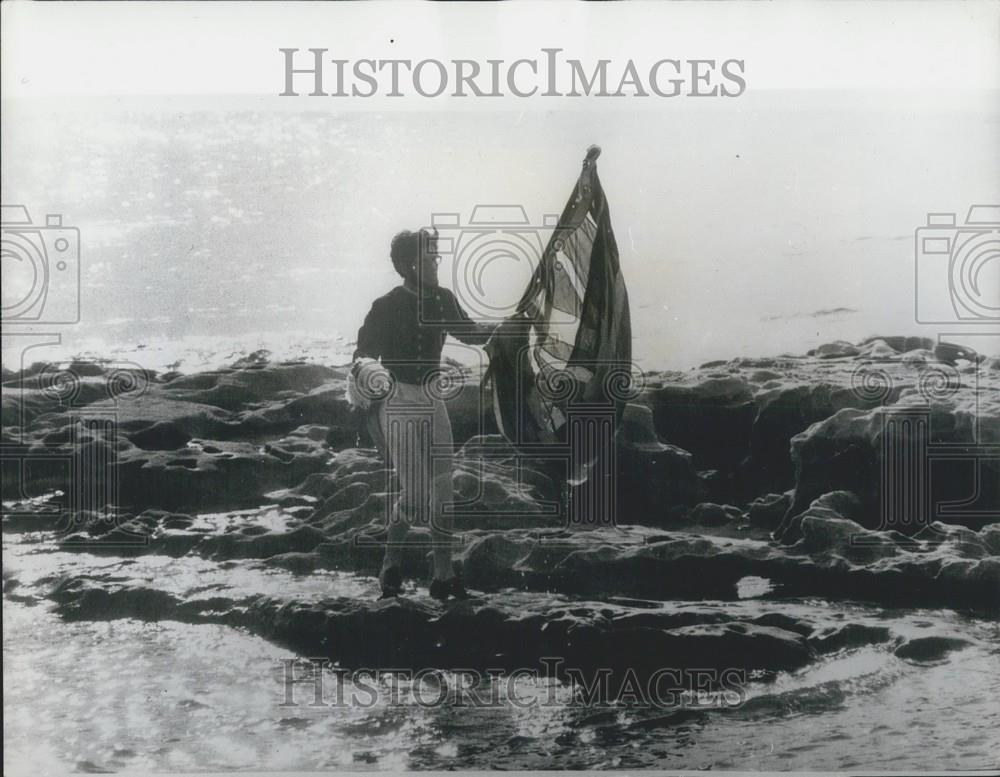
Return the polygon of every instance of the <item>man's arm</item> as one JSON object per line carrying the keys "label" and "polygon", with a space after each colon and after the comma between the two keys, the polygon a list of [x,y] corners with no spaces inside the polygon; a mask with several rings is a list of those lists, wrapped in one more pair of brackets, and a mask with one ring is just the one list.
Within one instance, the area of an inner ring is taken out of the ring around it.
{"label": "man's arm", "polygon": [[385,317],[377,299],[366,316],[357,336],[356,348],[352,358],[356,370],[362,359],[379,359],[383,354],[385,339]]}
{"label": "man's arm", "polygon": [[491,322],[487,324],[483,324],[473,321],[462,307],[452,292],[447,291],[447,303],[450,307],[448,318],[448,333],[463,343],[471,345],[484,345],[489,341],[500,322]]}

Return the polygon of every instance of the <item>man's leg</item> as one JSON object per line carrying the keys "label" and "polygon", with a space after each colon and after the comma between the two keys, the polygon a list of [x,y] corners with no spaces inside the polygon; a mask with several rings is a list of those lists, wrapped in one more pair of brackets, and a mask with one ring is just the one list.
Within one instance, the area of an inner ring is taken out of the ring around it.
{"label": "man's leg", "polygon": [[453,435],[449,416],[444,401],[435,398],[434,407],[432,438],[434,448],[431,490],[431,530],[433,549],[434,579],[445,580],[454,577],[453,554],[455,539],[453,528],[454,522],[451,512],[453,508]]}
{"label": "man's leg", "polygon": [[453,560],[453,518],[449,512],[453,502],[453,434],[446,406],[442,400],[428,398],[421,387],[397,383],[396,393],[392,399],[385,402],[381,417],[387,450],[399,482],[400,494],[389,515],[387,546],[382,569],[401,566],[405,541],[412,523],[430,528],[433,552],[433,577],[441,581],[454,577]]}
{"label": "man's leg", "polygon": [[[400,492],[389,509],[387,517],[387,542],[382,567],[383,574],[388,568],[401,568],[405,543],[408,537],[410,520],[417,512],[413,501],[420,491],[420,483],[414,482],[413,473],[414,455],[417,448],[407,427],[406,418],[393,411],[395,397],[391,397],[382,403],[379,413],[379,419],[385,442],[389,465],[395,469]],[[405,398],[398,397],[405,402]]]}
{"label": "man's leg", "polygon": [[394,567],[401,568],[403,557],[404,544],[408,536],[409,526],[404,514],[404,510],[401,504],[403,498],[401,495],[395,502],[390,509],[386,548],[382,566],[382,572]]}

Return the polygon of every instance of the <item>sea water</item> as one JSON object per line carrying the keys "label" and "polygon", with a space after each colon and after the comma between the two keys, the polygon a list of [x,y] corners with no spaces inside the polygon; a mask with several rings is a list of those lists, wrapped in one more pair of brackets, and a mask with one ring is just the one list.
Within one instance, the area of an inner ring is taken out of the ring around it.
{"label": "sea water", "polygon": [[[858,94],[835,101],[819,92],[751,94],[732,104],[633,112],[624,108],[514,113],[471,111],[384,112],[344,111],[335,103],[284,101],[262,97],[199,99],[104,98],[87,101],[4,101],[2,202],[25,206],[36,225],[52,213],[80,232],[79,323],[47,327],[5,318],[4,366],[16,370],[31,331],[58,332],[61,342],[32,350],[29,360],[86,355],[134,360],[146,368],[196,371],[266,347],[276,358],[309,358],[332,364],[349,358],[355,334],[372,300],[399,282],[388,259],[389,241],[398,230],[445,222],[441,276],[474,318],[491,319],[509,313],[527,281],[551,225],[570,195],[587,145],[603,145],[599,166],[630,296],[636,361],[645,369],[684,368],[714,359],[802,352],[823,342],[882,334],[940,334],[951,329],[916,324],[915,284],[930,282],[914,255],[914,231],[925,224],[927,212],[955,211],[961,223],[972,197],[992,191],[1000,165],[1000,148],[995,143],[996,105],[915,106],[903,99]],[[24,265],[4,260],[5,306],[33,282]],[[970,344],[987,353],[1000,353],[1000,340],[977,337]],[[495,237],[484,243],[470,240],[485,220]],[[73,286],[77,280],[52,273],[49,285]],[[986,266],[986,289],[1000,267]],[[60,313],[43,311],[40,324]]]}
{"label": "sea water", "polygon": [[4,563],[22,583],[3,596],[5,733],[4,766],[7,774],[57,770],[335,770],[427,768],[636,768],[765,770],[980,770],[1000,767],[1000,624],[948,609],[913,610],[817,599],[740,599],[699,603],[747,620],[774,610],[819,624],[848,622],[890,627],[902,637],[944,633],[969,640],[971,645],[934,664],[918,665],[895,657],[890,646],[868,646],[826,655],[803,669],[747,684],[739,704],[684,718],[653,706],[619,705],[594,709],[544,679],[523,678],[513,693],[480,692],[478,698],[501,700],[490,704],[429,703],[439,692],[380,694],[373,704],[335,704],[337,676],[327,670],[318,706],[315,682],[303,682],[289,692],[286,663],[297,657],[288,650],[231,626],[163,621],[145,622],[108,613],[108,621],[63,621],[45,593],[63,575],[110,573],[134,580],[149,579],[184,599],[262,594],[306,600],[323,596],[375,598],[375,580],[337,572],[297,575],[250,561],[223,564],[193,557],[142,556],[125,560],[112,556],[59,552],[45,532],[4,533]]}

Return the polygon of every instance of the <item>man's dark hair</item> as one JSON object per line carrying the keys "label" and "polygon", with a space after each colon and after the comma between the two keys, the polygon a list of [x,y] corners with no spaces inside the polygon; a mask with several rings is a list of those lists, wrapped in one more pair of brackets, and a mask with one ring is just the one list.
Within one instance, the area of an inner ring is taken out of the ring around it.
{"label": "man's dark hair", "polygon": [[431,240],[436,239],[438,230],[431,232],[426,229],[421,229],[416,232],[404,230],[396,234],[391,241],[390,256],[393,264],[397,272],[404,277],[412,272],[413,268],[416,264],[422,249],[426,250]]}

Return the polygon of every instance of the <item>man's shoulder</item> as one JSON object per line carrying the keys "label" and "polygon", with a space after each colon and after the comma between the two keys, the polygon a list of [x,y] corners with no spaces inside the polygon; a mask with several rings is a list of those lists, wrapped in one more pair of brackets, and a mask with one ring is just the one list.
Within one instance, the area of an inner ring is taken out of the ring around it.
{"label": "man's shoulder", "polygon": [[374,300],[371,307],[376,308],[391,307],[397,305],[401,300],[405,299],[409,296],[409,292],[400,284]]}
{"label": "man's shoulder", "polygon": [[456,295],[449,289],[443,286],[438,286],[434,293],[437,299],[441,303],[454,307],[458,307],[458,301]]}
{"label": "man's shoulder", "polygon": [[[414,305],[417,301],[417,294],[400,284],[374,300],[372,310],[391,310]],[[442,286],[435,289],[431,297],[426,297],[424,301],[432,299],[447,310],[458,309],[458,299],[452,291]]]}

